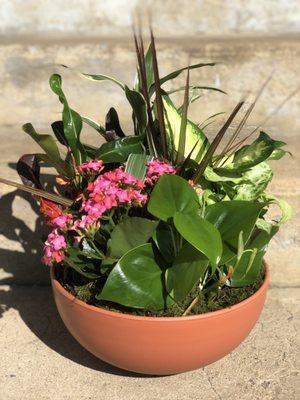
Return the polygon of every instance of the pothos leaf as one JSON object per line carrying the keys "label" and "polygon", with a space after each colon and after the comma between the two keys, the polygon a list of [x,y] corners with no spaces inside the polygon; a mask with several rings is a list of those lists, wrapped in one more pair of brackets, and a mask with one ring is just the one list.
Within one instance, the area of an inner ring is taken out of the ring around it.
{"label": "pothos leaf", "polygon": [[98,299],[112,301],[128,307],[150,309],[163,309],[167,304],[171,304],[171,299],[166,296],[163,285],[163,272],[159,265],[156,263],[151,244],[144,244],[129,251],[122,257],[111,271],[103,288],[101,293],[96,296]]}

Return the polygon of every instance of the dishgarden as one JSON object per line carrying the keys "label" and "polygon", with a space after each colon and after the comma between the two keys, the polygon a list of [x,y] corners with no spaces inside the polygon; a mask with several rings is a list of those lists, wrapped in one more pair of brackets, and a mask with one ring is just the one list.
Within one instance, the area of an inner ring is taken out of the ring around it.
{"label": "dishgarden", "polygon": [[[210,143],[204,132],[215,115],[199,126],[188,119],[189,104],[197,99],[192,93],[203,90],[220,90],[215,88],[190,86],[189,75],[196,68],[212,67],[214,63],[201,63],[177,70],[164,77],[159,76],[154,38],[145,53],[142,39],[135,37],[138,68],[136,81],[132,89],[111,76],[80,74],[86,78],[97,82],[107,80],[119,86],[132,108],[134,134],[123,133],[116,109],[110,108],[103,126],[73,110],[64,94],[61,77],[55,74],[50,77],[50,87],[62,104],[62,119],[52,123],[53,135],[39,134],[29,122],[22,129],[39,144],[44,153],[23,155],[16,166],[24,184],[23,189],[31,192],[40,204],[40,209],[51,231],[44,245],[43,263],[55,269],[55,274],[61,285],[78,298],[92,305],[128,313],[157,316],[175,316],[207,312],[234,304],[253,294],[264,280],[263,256],[270,240],[290,215],[290,209],[286,203],[266,193],[267,186],[274,174],[267,161],[278,160],[285,155],[284,142],[274,140],[266,133],[256,129],[245,138],[240,134],[255,104],[245,109],[245,101],[239,102]],[[40,178],[40,166],[53,166],[57,170],[56,193],[47,193]],[[81,141],[80,134],[86,123],[106,140],[99,148]],[[186,85],[170,92],[164,89],[164,84],[183,73],[187,74]],[[281,221],[269,221],[266,216],[269,206],[276,202],[283,211]],[[183,91],[183,104],[179,107],[172,102],[172,92]],[[228,128],[243,108],[243,117],[229,135]]]}

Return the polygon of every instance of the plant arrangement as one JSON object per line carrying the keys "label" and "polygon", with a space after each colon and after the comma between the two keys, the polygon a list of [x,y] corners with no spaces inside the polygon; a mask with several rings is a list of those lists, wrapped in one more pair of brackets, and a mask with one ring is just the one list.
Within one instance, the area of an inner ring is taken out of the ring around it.
{"label": "plant arrangement", "polygon": [[[95,81],[107,80],[119,86],[132,108],[134,133],[129,135],[122,130],[116,109],[110,108],[103,126],[71,109],[63,90],[61,77],[55,74],[50,77],[50,87],[62,104],[62,119],[52,123],[53,135],[38,133],[29,122],[22,129],[35,140],[44,152],[40,154],[27,154],[21,157],[16,167],[24,185],[1,179],[1,181],[31,192],[40,204],[40,210],[51,230],[44,244],[43,263],[55,269],[55,274],[61,285],[78,298],[89,304],[127,313],[156,316],[182,316],[215,310],[239,302],[254,293],[263,282],[265,273],[263,258],[268,244],[279,228],[291,215],[290,206],[265,192],[274,174],[267,161],[278,160],[285,155],[284,142],[272,139],[268,134],[257,129],[241,139],[241,132],[256,102],[245,109],[245,100],[239,102],[210,143],[205,133],[206,128],[216,115],[199,125],[188,119],[189,104],[199,98],[199,91],[208,90],[222,91],[214,87],[190,86],[190,72],[196,68],[212,67],[215,63],[201,63],[180,69],[163,77],[159,76],[154,38],[151,34],[151,42],[146,52],[140,36],[135,36],[138,69],[134,87],[130,88],[113,77],[80,73],[85,78]],[[45,190],[40,178],[40,167],[53,167],[57,170],[56,189],[51,193]],[[89,125],[106,140],[99,148],[82,142],[80,137],[84,124]],[[164,89],[166,83],[184,72],[187,76],[186,85],[170,92]],[[274,202],[282,209],[280,221],[268,220],[267,211]],[[183,104],[177,107],[172,100],[172,92],[183,91]],[[236,117],[243,111],[243,116],[230,135],[228,129]]]}

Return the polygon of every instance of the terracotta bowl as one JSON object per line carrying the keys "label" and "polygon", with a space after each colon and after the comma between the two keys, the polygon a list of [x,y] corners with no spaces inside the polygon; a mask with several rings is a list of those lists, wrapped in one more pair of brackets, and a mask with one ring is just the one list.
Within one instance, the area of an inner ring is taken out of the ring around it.
{"label": "terracotta bowl", "polygon": [[67,328],[77,341],[92,354],[108,363],[123,369],[143,374],[160,375],[170,375],[200,368],[216,361],[228,354],[244,340],[253,328],[261,313],[269,284],[269,269],[267,272],[264,283],[257,292],[247,299],[229,308],[196,316],[180,317],[142,317],[113,312],[87,304],[77,299],[63,288],[55,278],[53,268],[50,275],[56,304],[61,317]]}

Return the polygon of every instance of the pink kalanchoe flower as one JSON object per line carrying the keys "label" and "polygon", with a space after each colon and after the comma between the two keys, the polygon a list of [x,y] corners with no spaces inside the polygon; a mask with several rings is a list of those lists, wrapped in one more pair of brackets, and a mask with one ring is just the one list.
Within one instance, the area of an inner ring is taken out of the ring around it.
{"label": "pink kalanchoe flower", "polygon": [[64,251],[67,246],[67,244],[64,236],[59,234],[56,228],[48,235],[47,241],[45,242],[44,249],[44,253],[42,258],[42,262],[46,265],[49,266],[53,266],[54,263],[58,263],[64,260],[65,256]]}
{"label": "pink kalanchoe flower", "polygon": [[94,182],[88,184],[87,190],[88,192],[88,199],[83,202],[82,209],[91,218],[95,221],[99,219],[107,211],[122,204],[127,205],[141,205],[147,201],[147,195],[140,193],[144,189],[144,185],[142,181],[127,173],[123,170],[123,166],[98,176]]}
{"label": "pink kalanchoe flower", "polygon": [[176,168],[173,166],[164,162],[160,161],[156,159],[157,160],[152,160],[147,163],[148,170],[147,168],[146,182],[150,185],[153,186],[154,184],[159,178],[161,176],[164,174],[176,174]]}
{"label": "pink kalanchoe flower", "polygon": [[103,161],[101,160],[92,160],[88,162],[82,164],[78,167],[80,171],[94,172],[99,173],[103,170]]}
{"label": "pink kalanchoe flower", "polygon": [[53,225],[59,228],[64,229],[72,222],[72,215],[70,214],[63,214],[60,216],[56,217],[53,221]]}

